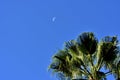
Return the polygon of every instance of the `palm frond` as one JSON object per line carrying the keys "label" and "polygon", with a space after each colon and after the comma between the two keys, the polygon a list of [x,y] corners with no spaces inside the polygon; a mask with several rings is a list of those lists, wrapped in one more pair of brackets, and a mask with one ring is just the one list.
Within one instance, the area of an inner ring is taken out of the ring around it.
{"label": "palm frond", "polygon": [[85,54],[92,54],[96,51],[97,47],[97,44],[98,42],[96,38],[93,33],[89,32],[85,33],[87,32],[83,33],[77,38],[77,42],[79,46],[81,51]]}
{"label": "palm frond", "polygon": [[64,50],[60,50],[60,52],[59,50],[57,54],[53,56],[53,61],[50,66],[50,67],[53,71],[54,73],[54,71],[57,72],[61,72],[65,74],[67,76],[71,76],[72,74],[71,70],[70,67],[71,69],[69,61],[71,58],[70,54],[69,54]]}
{"label": "palm frond", "polygon": [[102,39],[103,40],[99,43],[98,50],[98,54],[97,55],[98,59],[98,63],[96,64],[100,65],[96,67],[99,69],[101,68],[102,65],[103,67],[103,64],[106,65],[107,68],[110,68],[111,64],[113,64],[116,58],[117,58],[117,54],[119,53],[119,50],[117,46],[118,41],[116,37],[112,37],[106,36],[106,37]]}
{"label": "palm frond", "polygon": [[69,41],[65,43],[65,47],[71,54],[71,55],[75,56],[73,55],[79,55],[79,52],[77,48],[77,44],[75,40],[70,40],[72,41]]}

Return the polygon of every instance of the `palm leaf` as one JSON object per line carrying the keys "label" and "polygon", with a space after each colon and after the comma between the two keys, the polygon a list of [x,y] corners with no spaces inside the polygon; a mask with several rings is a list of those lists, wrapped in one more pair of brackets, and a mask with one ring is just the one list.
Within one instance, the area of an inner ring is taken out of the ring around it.
{"label": "palm leaf", "polygon": [[98,42],[93,33],[89,32],[85,33],[83,33],[77,38],[77,42],[79,46],[81,51],[85,54],[93,54],[96,50],[97,48],[97,44]]}
{"label": "palm leaf", "polygon": [[51,65],[50,64],[50,68],[54,71],[53,72],[55,71],[56,72],[61,72],[65,74],[65,76],[71,76],[72,75],[71,70],[71,69],[69,61],[71,58],[70,54],[66,53],[68,52],[64,50],[60,50],[60,52],[59,50],[57,54],[53,56],[53,61]]}
{"label": "palm leaf", "polygon": [[114,37],[106,36],[107,37],[103,38],[101,42],[99,43],[97,56],[98,60],[97,58],[97,70],[101,70],[100,69],[104,64],[106,68],[106,69],[110,69],[111,71],[114,61],[115,63],[115,61],[117,57],[118,52],[119,54],[119,49],[117,45],[118,43],[117,37],[112,36]]}

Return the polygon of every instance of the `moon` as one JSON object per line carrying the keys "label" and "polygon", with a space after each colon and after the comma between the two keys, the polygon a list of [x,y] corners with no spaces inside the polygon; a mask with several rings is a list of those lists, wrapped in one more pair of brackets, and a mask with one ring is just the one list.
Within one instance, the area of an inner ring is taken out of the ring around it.
{"label": "moon", "polygon": [[56,17],[53,17],[52,19],[53,23],[56,19]]}

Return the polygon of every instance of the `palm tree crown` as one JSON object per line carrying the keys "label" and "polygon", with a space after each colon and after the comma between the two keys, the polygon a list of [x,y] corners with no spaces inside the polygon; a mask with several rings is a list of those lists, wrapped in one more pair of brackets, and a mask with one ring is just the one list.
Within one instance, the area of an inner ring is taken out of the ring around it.
{"label": "palm tree crown", "polygon": [[[57,74],[61,79],[62,80],[106,80],[106,77],[111,74],[114,74],[114,77],[118,80],[120,80],[120,49],[118,45],[118,41],[116,36],[111,36],[113,37],[107,36],[106,36],[100,41],[98,41],[94,34],[91,32],[85,32],[81,34],[80,34],[76,40],[71,40],[65,43],[64,49],[58,51],[53,57],[52,63],[50,64],[49,69],[51,69],[53,73],[57,73]],[[103,72],[103,68],[105,69]]]}

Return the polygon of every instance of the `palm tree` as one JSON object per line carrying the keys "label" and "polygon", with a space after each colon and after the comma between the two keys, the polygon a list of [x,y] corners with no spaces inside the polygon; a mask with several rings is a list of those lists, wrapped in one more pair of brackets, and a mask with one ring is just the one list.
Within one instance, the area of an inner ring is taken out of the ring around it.
{"label": "palm tree", "polygon": [[[61,80],[106,80],[106,77],[109,75],[113,74],[116,79],[119,80],[120,80],[120,49],[118,45],[118,41],[116,36],[111,36],[113,37],[107,36],[106,36],[100,41],[98,41],[94,34],[91,32],[85,32],[78,36],[79,37],[75,40],[71,40],[65,43],[65,45],[63,49],[58,51],[53,57],[52,63],[50,64],[49,69],[52,70],[53,73],[57,73]],[[104,71],[103,69],[104,67]]]}

